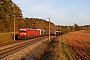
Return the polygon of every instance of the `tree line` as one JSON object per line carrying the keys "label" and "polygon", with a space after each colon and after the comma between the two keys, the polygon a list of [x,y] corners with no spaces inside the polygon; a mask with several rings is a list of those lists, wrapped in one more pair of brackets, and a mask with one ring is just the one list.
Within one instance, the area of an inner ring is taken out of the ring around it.
{"label": "tree line", "polygon": [[62,34],[67,34],[65,33],[72,32],[82,30],[86,30],[90,31],[90,25],[79,26],[78,24],[74,23],[74,25],[72,26],[63,26],[57,25],[57,30],[63,31],[62,32]]}
{"label": "tree line", "polygon": [[[15,27],[17,32],[18,28],[27,28],[25,27],[32,28],[37,28],[44,29],[48,30],[48,24],[49,26],[48,21],[44,20],[45,19],[33,18],[27,18],[29,17],[23,18],[22,14],[22,10],[19,8],[21,7],[19,7],[11,0],[0,0],[0,25],[1,29],[0,27],[0,32],[13,32],[14,28],[14,17],[15,19]],[[54,29],[54,24],[51,22],[50,21],[51,29]]]}
{"label": "tree line", "polygon": [[22,12],[20,8],[14,3],[10,0],[0,0],[0,25],[1,29],[0,27],[0,32],[9,32],[13,31],[12,28],[13,30],[13,26],[14,20],[12,19],[16,18],[18,21],[19,22],[23,19],[22,14]]}
{"label": "tree line", "polygon": [[[29,17],[23,18],[22,14],[22,10],[19,8],[21,7],[19,7],[11,0],[0,0],[0,33],[11,32],[13,32],[14,28],[14,17],[15,19],[15,23],[16,21],[15,26],[17,32],[18,30],[18,28],[28,28],[26,27],[31,28],[38,28],[48,30],[48,28],[49,22],[44,19],[36,18],[27,18]],[[50,24],[51,28],[49,29],[55,30],[56,27],[56,30],[62,31],[63,34],[70,32],[81,30],[90,30],[90,25],[80,26],[76,24],[75,24],[72,26],[62,26],[58,25],[54,26],[56,25],[50,21]]]}

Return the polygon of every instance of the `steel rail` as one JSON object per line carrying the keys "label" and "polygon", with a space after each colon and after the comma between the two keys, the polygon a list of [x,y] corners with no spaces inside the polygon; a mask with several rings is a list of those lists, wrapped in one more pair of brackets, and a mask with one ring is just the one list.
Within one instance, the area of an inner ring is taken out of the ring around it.
{"label": "steel rail", "polygon": [[40,39],[36,38],[38,39],[28,40],[28,42],[16,45],[2,50],[0,50],[0,59],[1,59],[9,55],[21,50],[33,44],[39,42],[37,41],[42,41],[40,40],[45,38],[46,37],[42,38],[38,38]]}

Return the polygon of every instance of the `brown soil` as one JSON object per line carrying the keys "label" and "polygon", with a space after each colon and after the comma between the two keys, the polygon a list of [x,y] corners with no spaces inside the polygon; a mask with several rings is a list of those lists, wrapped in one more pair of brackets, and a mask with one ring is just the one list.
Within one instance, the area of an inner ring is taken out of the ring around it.
{"label": "brown soil", "polygon": [[65,40],[67,45],[69,48],[71,53],[72,53],[75,58],[75,60],[90,60],[90,32],[86,31],[80,31],[76,32],[70,33],[66,36],[66,40]]}

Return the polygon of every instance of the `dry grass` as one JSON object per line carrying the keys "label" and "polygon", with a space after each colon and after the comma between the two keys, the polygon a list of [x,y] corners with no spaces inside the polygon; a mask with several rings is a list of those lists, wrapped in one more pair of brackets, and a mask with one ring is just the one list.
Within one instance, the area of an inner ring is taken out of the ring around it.
{"label": "dry grass", "polygon": [[8,42],[13,41],[11,33],[0,33],[0,43],[4,42]]}
{"label": "dry grass", "polygon": [[62,35],[60,38],[61,47],[62,51],[65,56],[67,60],[73,60],[73,59],[70,52],[69,51],[69,50],[65,42],[65,39],[66,35]]}
{"label": "dry grass", "polygon": [[61,46],[60,40],[58,39],[61,37],[56,38],[49,42],[48,46],[47,47],[44,52],[45,53],[41,56],[40,60],[67,60],[65,55],[63,53]]}

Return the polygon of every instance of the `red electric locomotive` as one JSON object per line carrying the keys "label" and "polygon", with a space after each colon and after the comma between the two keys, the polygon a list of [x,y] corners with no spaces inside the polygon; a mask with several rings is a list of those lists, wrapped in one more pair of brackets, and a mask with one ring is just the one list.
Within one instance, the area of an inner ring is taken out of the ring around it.
{"label": "red electric locomotive", "polygon": [[20,39],[25,38],[26,39],[39,36],[41,35],[41,30],[40,29],[36,29],[26,28],[19,28],[18,33],[18,38]]}
{"label": "red electric locomotive", "polygon": [[46,30],[38,29],[26,28],[19,28],[18,33],[18,39],[22,39],[22,38],[26,39],[36,37],[46,35],[48,35],[48,31]]}

